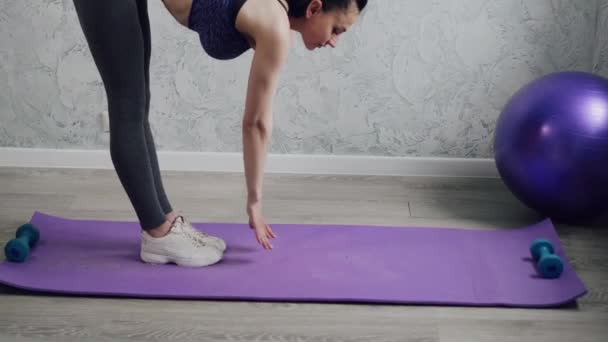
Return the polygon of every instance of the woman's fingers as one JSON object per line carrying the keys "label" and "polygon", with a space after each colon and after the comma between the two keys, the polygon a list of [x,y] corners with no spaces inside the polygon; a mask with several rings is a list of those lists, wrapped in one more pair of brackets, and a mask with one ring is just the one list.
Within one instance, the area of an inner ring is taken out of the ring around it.
{"label": "woman's fingers", "polygon": [[266,234],[262,233],[260,234],[256,234],[256,237],[259,244],[266,249],[272,249],[273,247],[271,243],[270,243]]}
{"label": "woman's fingers", "polygon": [[266,225],[267,235],[268,236],[272,238],[276,238],[276,235],[272,230],[269,225]]}

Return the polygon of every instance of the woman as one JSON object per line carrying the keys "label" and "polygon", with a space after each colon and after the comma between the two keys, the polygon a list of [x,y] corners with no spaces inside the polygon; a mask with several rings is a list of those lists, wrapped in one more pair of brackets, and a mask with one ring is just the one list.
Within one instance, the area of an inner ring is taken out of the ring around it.
{"label": "woman", "polygon": [[[175,213],[164,191],[153,138],[148,119],[150,99],[149,74],[151,47],[150,27],[147,9],[147,0],[74,0],[80,23],[106,91],[110,121],[110,153],[118,176],[135,210],[142,229],[140,257],[146,263],[174,263],[178,265],[195,267],[211,265],[221,260],[225,246],[224,240],[196,230],[188,221]],[[335,47],[339,36],[350,28],[366,5],[367,0],[163,0],[165,7],[179,23],[198,33],[204,50],[212,57],[218,59],[236,58],[252,47],[255,51],[249,76],[242,127],[245,178],[248,192],[246,208],[250,227],[254,230],[257,241],[266,249],[273,249],[269,239],[276,237],[262,215],[262,184],[264,161],[272,128],[272,102],[279,74],[285,62],[291,42],[291,30],[299,32],[308,50],[328,46]]]}

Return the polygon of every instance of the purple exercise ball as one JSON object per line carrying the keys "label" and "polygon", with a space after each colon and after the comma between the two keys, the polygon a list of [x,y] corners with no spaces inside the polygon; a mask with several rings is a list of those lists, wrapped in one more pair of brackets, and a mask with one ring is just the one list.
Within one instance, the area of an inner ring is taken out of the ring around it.
{"label": "purple exercise ball", "polygon": [[608,211],[608,79],[588,73],[569,71],[550,74],[529,83],[513,95],[498,118],[494,143],[496,165],[503,182],[520,201],[544,216],[568,222],[586,222],[594,219]]}

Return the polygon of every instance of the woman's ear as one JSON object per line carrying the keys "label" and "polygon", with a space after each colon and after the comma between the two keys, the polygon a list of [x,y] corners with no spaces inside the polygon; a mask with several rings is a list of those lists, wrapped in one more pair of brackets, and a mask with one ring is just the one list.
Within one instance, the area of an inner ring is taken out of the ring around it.
{"label": "woman's ear", "polygon": [[306,17],[307,19],[321,13],[323,8],[322,0],[311,0],[307,8],[306,13]]}

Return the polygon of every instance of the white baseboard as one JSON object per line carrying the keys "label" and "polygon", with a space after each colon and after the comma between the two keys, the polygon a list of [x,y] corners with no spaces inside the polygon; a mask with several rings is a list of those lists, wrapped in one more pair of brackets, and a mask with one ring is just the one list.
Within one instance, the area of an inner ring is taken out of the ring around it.
{"label": "white baseboard", "polygon": [[[289,155],[269,154],[267,159],[265,173],[326,174],[373,175],[406,176],[469,177],[497,178],[498,174],[493,159],[455,158],[397,157],[363,156],[307,155]],[[109,151],[105,150],[77,150],[0,147],[0,167],[66,168],[113,169]],[[161,170],[174,171],[230,172],[243,172],[243,161],[241,153],[174,152],[159,151],[158,156]]]}

